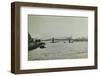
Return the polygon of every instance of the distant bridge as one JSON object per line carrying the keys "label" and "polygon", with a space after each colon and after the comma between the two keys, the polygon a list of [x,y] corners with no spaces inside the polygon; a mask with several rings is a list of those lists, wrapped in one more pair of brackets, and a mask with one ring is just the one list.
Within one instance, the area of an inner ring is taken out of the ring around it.
{"label": "distant bridge", "polygon": [[61,39],[63,38],[59,39],[61,38],[54,38],[53,36],[53,38],[42,40],[43,41],[52,41],[50,42],[55,43],[59,41],[69,41],[67,42],[72,43],[74,40],[73,41],[72,37],[65,38]]}

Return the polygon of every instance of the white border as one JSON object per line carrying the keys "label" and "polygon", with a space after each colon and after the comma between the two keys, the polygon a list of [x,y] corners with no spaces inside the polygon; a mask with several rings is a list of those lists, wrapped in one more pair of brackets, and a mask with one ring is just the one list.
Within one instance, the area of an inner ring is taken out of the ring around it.
{"label": "white border", "polygon": [[[21,7],[20,10],[20,14],[21,18],[20,23],[20,28],[21,32],[20,37],[21,42],[20,40],[21,47],[20,45],[21,49],[20,47],[20,68],[21,70],[30,69],[35,69],[50,68],[66,67],[84,66],[93,65],[94,65],[94,11],[79,10],[67,9],[59,9],[47,8],[31,7]],[[88,58],[86,59],[69,59],[59,60],[55,60],[39,61],[28,61],[28,47],[27,43],[28,45],[27,39],[28,41],[28,16],[27,16],[28,14],[43,15],[54,15],[58,16],[56,15],[61,16],[77,16],[88,17]]]}

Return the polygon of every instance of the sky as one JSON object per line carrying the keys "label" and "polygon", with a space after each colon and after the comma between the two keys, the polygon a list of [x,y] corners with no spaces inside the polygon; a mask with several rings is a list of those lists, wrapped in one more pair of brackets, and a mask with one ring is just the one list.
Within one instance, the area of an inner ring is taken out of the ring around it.
{"label": "sky", "polygon": [[73,38],[82,37],[88,37],[88,17],[76,17],[72,16],[74,17],[70,16],[53,16],[47,15],[49,16],[41,15],[28,15],[28,32],[31,34],[32,38],[37,38],[46,39],[54,37],[56,38],[58,37],[62,38],[64,37],[68,37],[72,36]]}

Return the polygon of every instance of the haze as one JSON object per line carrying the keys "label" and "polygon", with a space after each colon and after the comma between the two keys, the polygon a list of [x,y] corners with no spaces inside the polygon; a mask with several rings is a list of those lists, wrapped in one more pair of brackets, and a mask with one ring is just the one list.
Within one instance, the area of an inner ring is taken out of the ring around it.
{"label": "haze", "polygon": [[31,35],[33,38],[38,38],[45,39],[55,37],[67,37],[72,36],[73,38],[80,37],[88,37],[88,18],[86,17],[79,17],[63,16],[51,16],[35,15],[28,15],[28,31]]}

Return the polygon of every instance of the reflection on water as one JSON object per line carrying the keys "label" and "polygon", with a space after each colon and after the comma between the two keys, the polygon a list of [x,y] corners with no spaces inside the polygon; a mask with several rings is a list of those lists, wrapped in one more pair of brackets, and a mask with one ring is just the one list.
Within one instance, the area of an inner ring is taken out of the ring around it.
{"label": "reflection on water", "polygon": [[88,56],[88,42],[86,41],[84,42],[75,42],[71,43],[65,42],[59,42],[55,43],[45,42],[46,44],[46,48],[43,49],[39,48],[36,49],[31,51],[28,51],[28,60],[46,60],[61,59],[72,59],[87,58]]}

